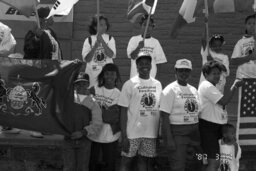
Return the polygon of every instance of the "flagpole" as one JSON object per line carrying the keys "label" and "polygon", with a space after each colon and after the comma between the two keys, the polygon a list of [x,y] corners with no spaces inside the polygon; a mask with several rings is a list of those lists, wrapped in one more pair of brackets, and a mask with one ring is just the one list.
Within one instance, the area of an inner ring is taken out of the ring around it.
{"label": "flagpole", "polygon": [[150,10],[150,12],[149,12],[146,25],[143,36],[143,41],[145,44],[145,40],[148,29],[150,21],[152,9],[154,7],[151,7]]}
{"label": "flagpole", "polygon": [[34,9],[36,16],[35,14],[38,28],[41,28],[40,23],[39,17],[36,5],[34,2]]}
{"label": "flagpole", "polygon": [[205,17],[207,21],[205,21],[206,36],[206,47],[207,57],[210,53],[209,52],[209,24],[208,23],[209,19],[208,21],[209,16],[208,5],[208,0],[204,0],[205,10]]}
{"label": "flagpole", "polygon": [[99,32],[99,26],[100,18],[99,20],[100,8],[100,2],[101,1],[97,0],[97,35]]}

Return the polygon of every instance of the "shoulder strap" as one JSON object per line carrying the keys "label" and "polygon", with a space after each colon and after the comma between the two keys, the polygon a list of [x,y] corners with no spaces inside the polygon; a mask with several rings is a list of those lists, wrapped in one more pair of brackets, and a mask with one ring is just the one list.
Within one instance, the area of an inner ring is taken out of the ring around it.
{"label": "shoulder strap", "polygon": [[109,42],[111,40],[112,36],[110,34],[109,37]]}
{"label": "shoulder strap", "polygon": [[91,35],[88,39],[89,44],[92,48],[92,40]]}

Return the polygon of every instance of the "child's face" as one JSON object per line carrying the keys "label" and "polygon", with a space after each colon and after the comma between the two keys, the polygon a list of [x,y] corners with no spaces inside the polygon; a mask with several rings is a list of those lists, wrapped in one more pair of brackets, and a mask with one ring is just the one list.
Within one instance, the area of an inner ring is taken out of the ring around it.
{"label": "child's face", "polygon": [[[107,25],[105,20],[103,19],[102,18],[99,22],[99,33],[101,34],[106,33],[107,29]],[[96,28],[97,30],[97,25]]]}
{"label": "child's face", "polygon": [[205,75],[205,77],[207,80],[215,85],[219,82],[220,78],[221,72],[218,68],[212,68],[211,72],[210,73]]}
{"label": "child's face", "polygon": [[213,51],[218,53],[222,51],[222,41],[217,39],[218,40],[214,40],[211,45],[210,47],[212,51]]}
{"label": "child's face", "polygon": [[105,71],[103,77],[105,84],[112,86],[115,86],[116,78],[117,80],[117,75],[115,71]]}
{"label": "child's face", "polygon": [[236,132],[234,128],[229,128],[227,132],[223,135],[225,139],[226,138],[228,141],[232,142],[236,140]]}
{"label": "child's face", "polygon": [[151,68],[151,62],[150,60],[146,58],[141,58],[143,59],[137,59],[139,60],[137,64],[137,70],[139,74],[139,77],[142,78],[147,78],[149,76]]}
{"label": "child's face", "polygon": [[[146,37],[150,36],[154,27],[154,24],[151,22],[150,21],[148,28],[146,36],[148,36]],[[143,35],[146,27],[147,20],[145,20],[141,26],[141,31]]]}
{"label": "child's face", "polygon": [[77,92],[79,94],[88,95],[89,93],[89,88],[88,90],[89,86],[89,82],[87,81],[79,81],[81,82],[77,82],[74,87],[74,88]]}
{"label": "child's face", "polygon": [[247,34],[252,35],[254,34],[255,30],[255,19],[254,18],[250,18],[246,23],[245,28],[246,26]]}

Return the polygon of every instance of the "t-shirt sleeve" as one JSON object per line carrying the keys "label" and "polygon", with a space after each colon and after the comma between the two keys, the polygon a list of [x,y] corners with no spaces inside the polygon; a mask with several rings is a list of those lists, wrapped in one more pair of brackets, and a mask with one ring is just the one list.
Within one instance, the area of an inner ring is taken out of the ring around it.
{"label": "t-shirt sleeve", "polygon": [[210,101],[215,104],[223,97],[223,95],[215,86],[211,85],[212,86],[209,86],[203,90],[203,93],[206,98]]}
{"label": "t-shirt sleeve", "polygon": [[232,54],[231,58],[237,58],[242,56],[242,48],[240,44],[240,41],[238,41],[235,46]]}
{"label": "t-shirt sleeve", "polygon": [[137,48],[138,44],[138,41],[137,43],[135,37],[133,37],[129,40],[127,48],[127,57],[130,58],[131,58],[131,53]]}
{"label": "t-shirt sleeve", "polygon": [[108,43],[109,48],[113,51],[114,54],[113,54],[112,58],[116,58],[116,45],[114,37],[111,37],[111,38]]}
{"label": "t-shirt sleeve", "polygon": [[123,85],[122,90],[119,97],[118,104],[119,105],[123,107],[128,107],[130,103],[132,91],[131,93],[131,86],[129,81],[127,82]]}
{"label": "t-shirt sleeve", "polygon": [[165,54],[161,45],[157,39],[156,57],[157,57],[156,60],[156,64],[164,63],[168,62],[167,61]]}
{"label": "t-shirt sleeve", "polygon": [[86,38],[83,45],[82,52],[82,57],[84,62],[85,60],[85,58],[87,55],[91,50],[91,44],[90,46],[88,38]]}
{"label": "t-shirt sleeve", "polygon": [[161,94],[160,103],[160,111],[161,111],[171,114],[171,112],[172,110],[175,97],[175,94],[172,89],[167,87],[167,88],[164,89]]}

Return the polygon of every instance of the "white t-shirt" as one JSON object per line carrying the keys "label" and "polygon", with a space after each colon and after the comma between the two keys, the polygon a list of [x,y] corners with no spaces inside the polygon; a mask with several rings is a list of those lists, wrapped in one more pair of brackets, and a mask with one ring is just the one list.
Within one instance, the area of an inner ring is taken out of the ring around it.
{"label": "white t-shirt", "polygon": [[222,108],[224,107],[216,103],[223,97],[223,95],[213,84],[206,80],[203,80],[199,86],[198,91],[200,102],[201,110],[199,116],[199,118],[201,118],[210,122],[216,123],[219,124],[226,124],[227,122],[227,111]]}
{"label": "white t-shirt", "polygon": [[[225,86],[226,82],[226,77],[229,76],[230,72],[229,67],[229,59],[227,55],[221,53],[217,53],[213,51],[209,50],[211,51],[209,51],[211,56],[214,60],[219,62],[225,66],[227,70],[227,72],[222,72],[220,77],[220,81],[219,82],[216,86],[218,89],[219,90],[223,93],[224,93]],[[206,48],[204,51],[203,48],[201,48],[202,64],[203,66],[207,61],[207,53],[208,55]],[[199,84],[204,80],[205,80],[205,78],[202,72],[201,74]]]}
{"label": "white t-shirt", "polygon": [[199,105],[200,101],[199,100],[199,96],[197,90],[192,86],[188,84],[187,86],[183,86],[179,85],[177,81],[175,81],[170,84],[163,90],[160,102],[160,111],[163,111],[170,114],[169,119],[171,124],[179,125],[184,124],[191,124],[198,123]]}
{"label": "white t-shirt", "polygon": [[156,138],[158,134],[159,120],[159,107],[160,97],[162,89],[161,83],[153,78],[146,80],[139,78],[138,75],[125,82],[122,89],[118,104],[121,106],[129,108],[127,112],[128,117],[127,126],[126,132],[127,130],[127,136],[129,139],[142,138]]}
{"label": "white t-shirt", "polygon": [[[233,145],[224,144],[221,139],[220,141],[219,139],[220,153],[220,168],[225,168],[225,170],[232,171],[239,171],[239,160],[241,157],[241,149],[239,145],[238,144],[238,149],[236,157],[235,154],[235,146]],[[220,171],[222,171],[221,169]]]}
{"label": "white t-shirt", "polygon": [[[231,58],[236,58],[245,57],[249,55],[249,51],[254,51],[255,41],[253,37],[244,37],[238,41],[234,48],[233,53]],[[256,61],[250,61],[248,62],[243,64],[239,66],[238,67],[236,75],[237,78],[256,78]]]}
{"label": "white t-shirt", "polygon": [[[99,105],[102,106],[108,107],[114,105],[116,105],[118,101],[120,95],[120,91],[116,88],[112,89],[107,89],[103,86],[101,87],[95,86],[95,98]],[[117,133],[113,135],[113,133],[110,124],[104,123],[101,131],[97,137],[90,137],[91,140],[96,142],[105,143],[109,143],[118,140],[121,134],[122,133],[118,132]]]}
{"label": "white t-shirt", "polygon": [[[90,87],[97,85],[97,77],[101,71],[104,65],[108,63],[113,63],[113,58],[117,57],[116,56],[116,47],[114,38],[111,35],[111,37],[107,34],[103,34],[102,36],[104,41],[105,41],[108,46],[113,52],[114,53],[112,57],[107,56],[103,47],[104,46],[99,46],[96,50],[94,55],[91,61],[87,63],[86,69],[85,71],[90,77]],[[90,52],[92,48],[95,44],[97,39],[96,35],[91,35],[93,36],[90,36],[92,41],[91,42],[91,46],[89,42],[89,37],[85,39],[83,46],[82,53],[83,60],[85,61],[85,59],[86,55]]]}
{"label": "white t-shirt", "polygon": [[[145,39],[145,43],[144,45],[145,47],[140,50],[142,51],[146,51],[150,53],[152,57],[152,66],[151,71],[150,73],[151,77],[155,78],[157,72],[157,68],[156,64],[164,63],[168,61],[167,60],[162,48],[162,47],[158,40],[152,37]],[[136,49],[139,44],[139,42],[143,40],[143,37],[140,35],[136,35],[138,36],[133,36],[129,41],[127,48],[127,54],[128,58],[131,58],[131,53]],[[131,78],[138,74],[135,60],[131,59],[131,63],[130,78]]]}

